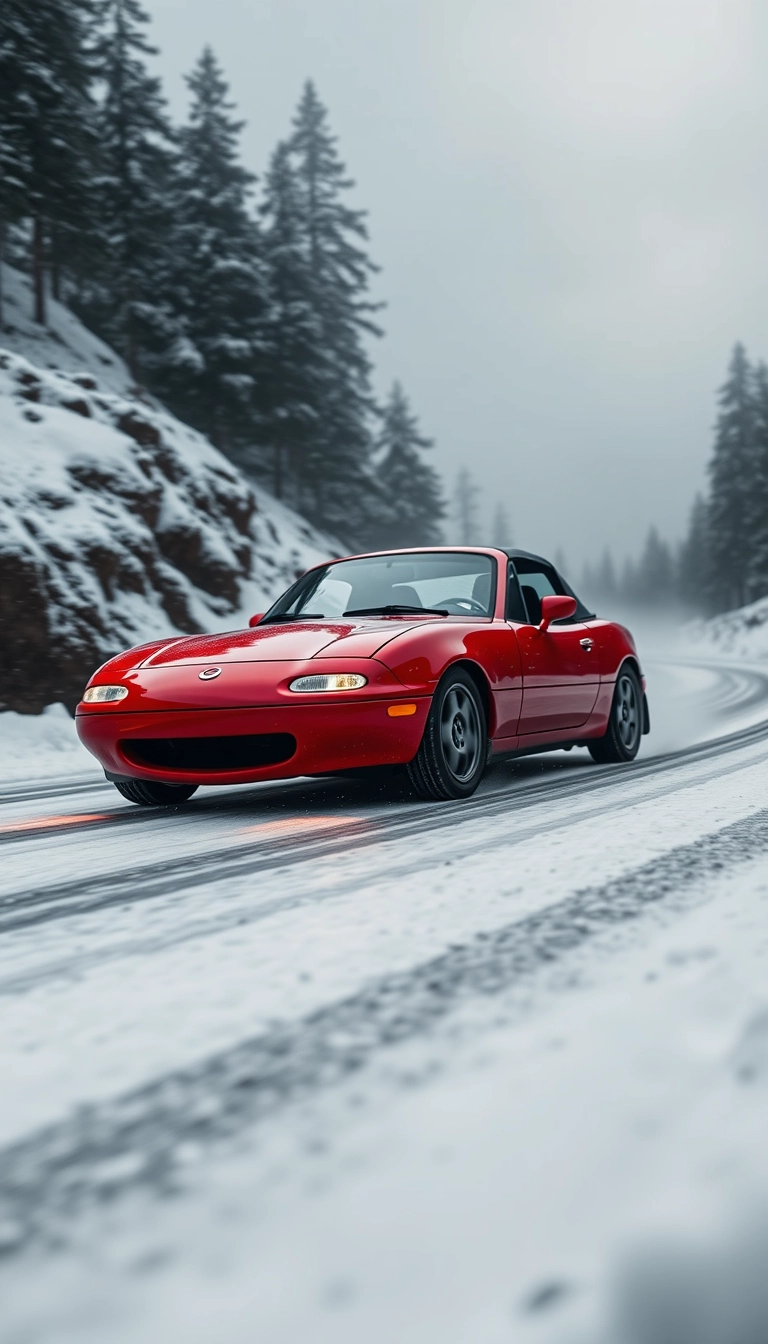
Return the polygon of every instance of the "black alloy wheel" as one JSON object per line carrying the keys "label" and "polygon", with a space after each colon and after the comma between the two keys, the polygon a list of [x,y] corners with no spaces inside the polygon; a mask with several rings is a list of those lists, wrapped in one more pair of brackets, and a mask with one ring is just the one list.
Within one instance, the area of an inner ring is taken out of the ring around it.
{"label": "black alloy wheel", "polygon": [[626,666],[621,669],[617,679],[608,727],[604,736],[588,743],[588,748],[594,760],[599,763],[625,763],[634,759],[639,749],[643,724],[643,695],[639,679],[633,668]]}
{"label": "black alloy wheel", "polygon": [[127,800],[140,806],[170,806],[186,802],[197,790],[198,785],[172,785],[154,781],[130,780],[113,781],[118,792]]}
{"label": "black alloy wheel", "polygon": [[420,797],[431,800],[464,799],[474,793],[484,772],[487,754],[487,729],[485,713],[480,694],[472,677],[462,669],[446,674],[435,693],[419,751],[407,768],[410,784]]}

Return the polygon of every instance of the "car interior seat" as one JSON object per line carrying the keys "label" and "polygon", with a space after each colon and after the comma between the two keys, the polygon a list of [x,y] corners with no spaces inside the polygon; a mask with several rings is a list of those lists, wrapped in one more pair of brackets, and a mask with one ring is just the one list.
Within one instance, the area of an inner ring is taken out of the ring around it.
{"label": "car interior seat", "polygon": [[521,589],[525,602],[530,622],[534,625],[538,625],[541,620],[541,599],[535,588],[531,585],[522,584]]}
{"label": "car interior seat", "polygon": [[485,573],[477,576],[474,582],[472,592],[472,599],[476,602],[480,603],[487,612],[489,606],[491,589],[491,573]]}

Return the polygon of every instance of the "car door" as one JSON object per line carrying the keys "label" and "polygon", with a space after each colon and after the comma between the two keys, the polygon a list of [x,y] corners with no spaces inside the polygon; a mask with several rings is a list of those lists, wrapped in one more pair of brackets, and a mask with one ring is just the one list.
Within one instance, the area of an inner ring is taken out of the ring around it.
{"label": "car door", "polygon": [[542,634],[538,629],[541,597],[564,592],[556,570],[539,562],[516,560],[515,565],[520,586],[523,609],[528,621],[515,627],[522,665],[523,687],[522,707],[518,731],[520,737],[560,732],[568,733],[586,722],[594,708],[600,684],[599,657],[594,631],[583,622],[575,619],[554,623]]}

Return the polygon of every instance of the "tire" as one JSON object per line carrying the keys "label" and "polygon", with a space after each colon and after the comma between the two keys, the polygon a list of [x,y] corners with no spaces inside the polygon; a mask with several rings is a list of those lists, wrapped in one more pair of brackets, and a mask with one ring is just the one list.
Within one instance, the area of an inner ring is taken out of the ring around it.
{"label": "tire", "polygon": [[471,676],[461,668],[446,674],[436,690],[418,753],[406,768],[411,786],[419,797],[430,800],[466,799],[474,793],[484,772],[487,755],[487,730],[485,713],[480,694]]}
{"label": "tire", "polygon": [[637,675],[631,667],[625,666],[620,671],[616,683],[608,727],[604,736],[587,743],[592,759],[599,763],[627,763],[635,758],[639,749],[643,728],[643,692]]}
{"label": "tire", "polygon": [[153,781],[122,780],[113,782],[119,793],[130,802],[143,806],[170,806],[186,802],[197,790],[198,785],[172,785]]}

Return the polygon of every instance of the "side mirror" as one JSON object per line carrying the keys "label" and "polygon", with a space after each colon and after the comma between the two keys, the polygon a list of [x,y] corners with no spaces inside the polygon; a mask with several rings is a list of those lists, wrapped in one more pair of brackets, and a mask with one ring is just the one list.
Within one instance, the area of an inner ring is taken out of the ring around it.
{"label": "side mirror", "polygon": [[552,621],[573,616],[577,607],[576,598],[564,595],[548,595],[541,598],[541,621],[537,628],[540,634],[546,633]]}
{"label": "side mirror", "polygon": [[253,615],[248,621],[249,627],[254,627],[258,625],[261,621],[265,613],[261,613]]}

